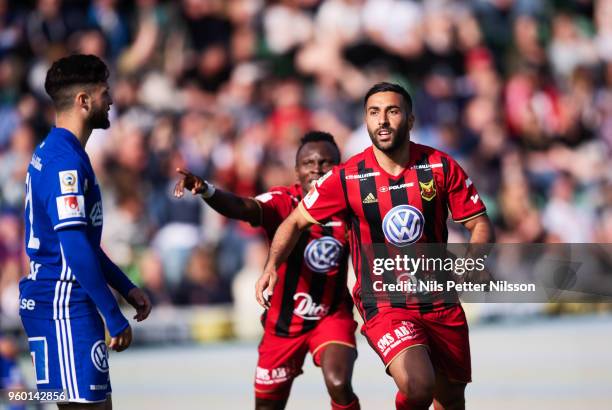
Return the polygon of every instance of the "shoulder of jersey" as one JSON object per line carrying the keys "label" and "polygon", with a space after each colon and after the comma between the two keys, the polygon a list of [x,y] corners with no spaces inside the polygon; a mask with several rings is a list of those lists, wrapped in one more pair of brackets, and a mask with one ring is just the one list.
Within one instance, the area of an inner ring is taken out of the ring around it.
{"label": "shoulder of jersey", "polygon": [[293,197],[290,187],[282,186],[274,186],[269,188],[269,190],[258,195],[253,198],[258,201],[264,203],[268,202],[276,197],[281,197],[286,196]]}
{"label": "shoulder of jersey", "polygon": [[436,148],[429,146],[421,144],[416,143],[412,143],[414,148],[420,152],[425,153],[428,155],[432,155],[433,154],[438,156],[442,158],[451,159],[452,157],[448,154]]}
{"label": "shoulder of jersey", "polygon": [[338,166],[340,168],[348,168],[356,166],[358,162],[359,162],[366,158],[366,155],[367,151],[372,149],[371,146],[359,153],[354,155],[347,160],[343,163]]}

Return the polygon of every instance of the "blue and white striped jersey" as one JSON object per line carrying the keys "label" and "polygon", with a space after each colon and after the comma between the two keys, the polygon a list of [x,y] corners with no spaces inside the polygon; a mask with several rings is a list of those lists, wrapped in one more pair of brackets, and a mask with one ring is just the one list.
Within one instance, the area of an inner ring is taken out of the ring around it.
{"label": "blue and white striped jersey", "polygon": [[103,222],[101,194],[88,156],[76,137],[68,130],[61,128],[53,128],[43,142],[35,149],[28,170],[26,181],[25,218],[25,241],[27,253],[30,259],[30,273],[20,282],[20,315],[50,319],[62,319],[96,313],[96,307],[92,299],[76,280],[71,268],[67,264],[56,231],[78,225],[84,225],[90,242],[94,249],[99,249]]}

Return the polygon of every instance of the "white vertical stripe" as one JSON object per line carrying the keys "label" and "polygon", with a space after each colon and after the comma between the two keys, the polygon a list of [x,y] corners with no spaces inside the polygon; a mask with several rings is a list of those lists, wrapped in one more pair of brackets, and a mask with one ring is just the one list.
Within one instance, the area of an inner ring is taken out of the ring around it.
{"label": "white vertical stripe", "polygon": [[63,310],[64,303],[66,284],[68,283],[64,282],[60,282],[60,287],[61,287],[59,300],[58,301],[58,313],[59,311],[58,318],[60,320],[64,318],[64,308]]}
{"label": "white vertical stripe", "polygon": [[59,290],[61,283],[62,282],[58,281],[56,283],[54,300],[53,303],[53,319],[56,320],[58,319],[58,306]]}
{"label": "white vertical stripe", "polygon": [[55,320],[56,332],[58,352],[58,359],[60,367],[60,371],[62,386],[63,391],[67,390],[66,381],[64,372],[64,368],[62,350],[61,335],[60,324],[59,320]]}
{"label": "white vertical stripe", "polygon": [[[60,330],[62,353],[61,359],[63,362],[63,369],[70,397],[74,399],[74,395],[72,387],[72,381],[70,377],[70,364],[67,349],[68,349],[67,344],[65,321],[63,320],[65,316],[65,304],[67,297],[66,293],[66,289],[69,284],[65,282],[61,282],[61,286],[60,295],[58,303],[58,310],[59,312],[58,317],[60,324]],[[66,272],[65,265],[63,271]]]}
{"label": "white vertical stripe", "polygon": [[70,363],[68,355],[67,341],[66,334],[66,325],[65,320],[60,320],[61,333],[62,339],[62,343],[64,362],[64,367],[65,369],[69,396],[71,399],[75,399],[74,391],[71,378],[70,377]]}
{"label": "white vertical stripe", "polygon": [[62,272],[60,278],[60,280],[65,280],[66,270],[66,262],[62,245],[60,243],[60,250],[62,262]]}
{"label": "white vertical stripe", "polygon": [[71,367],[70,365],[70,370],[74,387],[75,395],[77,399],[80,399],[80,396],[78,388],[78,382],[76,374],[76,366],[74,352],[72,334],[70,319],[69,304],[70,296],[72,287],[72,283],[68,283],[68,289],[66,303],[66,320],[67,330],[68,346],[70,357]]}

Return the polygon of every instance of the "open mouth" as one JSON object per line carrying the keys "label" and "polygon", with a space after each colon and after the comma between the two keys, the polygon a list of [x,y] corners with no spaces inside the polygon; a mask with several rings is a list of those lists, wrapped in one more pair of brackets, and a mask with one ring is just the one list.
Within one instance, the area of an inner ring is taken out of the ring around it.
{"label": "open mouth", "polygon": [[392,135],[392,131],[389,129],[382,129],[377,132],[379,139],[379,140],[384,141],[391,139]]}

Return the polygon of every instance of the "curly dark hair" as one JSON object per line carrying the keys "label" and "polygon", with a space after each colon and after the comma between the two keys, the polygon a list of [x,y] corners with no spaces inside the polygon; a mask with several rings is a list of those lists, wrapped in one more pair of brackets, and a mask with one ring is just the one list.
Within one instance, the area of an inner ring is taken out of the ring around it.
{"label": "curly dark hair", "polygon": [[297,164],[297,159],[301,150],[307,143],[316,142],[327,142],[331,144],[335,148],[336,154],[335,162],[336,164],[340,163],[341,156],[339,148],[335,141],[333,136],[329,133],[321,131],[310,131],[305,134],[300,140],[300,144],[297,150],[296,155],[296,162]]}
{"label": "curly dark hair", "polygon": [[70,107],[73,99],[77,92],[94,85],[106,82],[109,76],[109,71],[105,63],[99,57],[92,55],[73,55],[56,60],[47,73],[45,81],[45,89],[47,93],[51,98],[57,110],[64,110]]}

